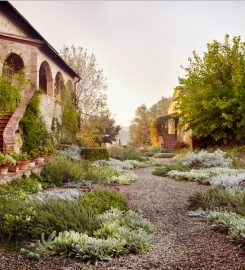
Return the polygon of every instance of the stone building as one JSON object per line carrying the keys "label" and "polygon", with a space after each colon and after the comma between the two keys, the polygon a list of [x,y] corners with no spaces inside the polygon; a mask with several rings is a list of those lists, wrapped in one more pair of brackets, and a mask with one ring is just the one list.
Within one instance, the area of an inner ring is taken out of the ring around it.
{"label": "stone building", "polygon": [[[19,123],[32,96],[36,89],[42,89],[46,95],[42,95],[41,106],[41,112],[49,130],[54,118],[60,120],[61,115],[60,94],[66,83],[69,83],[70,87],[75,91],[76,84],[80,79],[78,74],[61,58],[59,54],[23,16],[7,1],[0,1],[0,74],[4,73],[4,65],[8,65],[10,68],[8,72],[15,73],[23,69],[27,78],[30,82],[30,86],[22,93],[23,97],[16,110],[10,115],[8,115],[0,121],[0,151],[6,152],[15,150],[18,151],[20,147]],[[10,76],[13,74],[7,74]]]}

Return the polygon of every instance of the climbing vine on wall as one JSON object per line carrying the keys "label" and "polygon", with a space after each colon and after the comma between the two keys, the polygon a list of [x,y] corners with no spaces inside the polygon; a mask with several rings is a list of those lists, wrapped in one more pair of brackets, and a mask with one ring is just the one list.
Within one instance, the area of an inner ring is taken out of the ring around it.
{"label": "climbing vine on wall", "polygon": [[40,105],[40,97],[42,93],[41,91],[36,91],[33,96],[28,105],[24,115],[20,123],[21,131],[22,129],[23,146],[23,150],[29,152],[32,150],[35,150],[46,145],[48,145],[47,144],[51,138],[49,133],[43,120],[41,116]]}
{"label": "climbing vine on wall", "polygon": [[11,81],[7,76],[2,75],[1,77],[0,75],[0,115],[4,115],[8,112],[13,112],[16,108],[21,99],[21,88],[23,87],[24,81],[21,74],[17,74]]}
{"label": "climbing vine on wall", "polygon": [[78,113],[72,101],[72,95],[71,90],[68,85],[66,85],[62,97],[62,107],[63,111],[62,116],[62,136],[65,137],[75,137],[76,133],[78,130]]}

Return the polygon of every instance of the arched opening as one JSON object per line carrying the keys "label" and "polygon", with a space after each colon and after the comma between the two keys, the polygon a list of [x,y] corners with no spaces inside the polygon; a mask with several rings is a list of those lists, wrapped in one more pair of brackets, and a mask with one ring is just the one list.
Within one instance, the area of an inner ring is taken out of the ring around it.
{"label": "arched opening", "polygon": [[55,77],[55,97],[57,100],[61,100],[61,96],[65,88],[65,86],[62,74],[60,73],[62,72],[57,72],[56,76]]}
{"label": "arched opening", "polygon": [[43,90],[46,94],[53,97],[52,76],[51,70],[49,65],[48,62],[44,61],[41,65],[39,71],[39,88]]}
{"label": "arched opening", "polygon": [[8,57],[6,59],[3,66],[3,75],[7,76],[10,80],[13,76],[13,75],[21,71],[24,67],[24,63],[21,57],[18,55],[14,53],[10,53]]}

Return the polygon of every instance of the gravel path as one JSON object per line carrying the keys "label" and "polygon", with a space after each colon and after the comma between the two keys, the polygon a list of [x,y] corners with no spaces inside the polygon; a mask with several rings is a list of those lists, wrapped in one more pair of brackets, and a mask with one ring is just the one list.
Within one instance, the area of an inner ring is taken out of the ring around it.
{"label": "gravel path", "polygon": [[225,236],[221,234],[212,232],[205,222],[188,217],[186,207],[186,202],[191,192],[205,188],[194,183],[184,182],[179,182],[166,178],[159,177],[151,175],[152,168],[135,170],[140,179],[132,185],[123,189],[123,191],[128,198],[132,207],[136,209],[141,209],[144,215],[154,224],[155,230],[155,234],[151,251],[143,255],[131,255],[114,259],[108,263],[104,263],[100,266],[88,266],[70,259],[62,260],[55,258],[50,258],[36,262],[31,262],[26,260],[21,256],[0,251],[0,269],[22,270],[33,269],[31,270],[54,269],[64,270],[93,269],[123,270],[130,269],[146,269],[151,270],[155,269],[170,270],[224,270],[240,270],[245,269],[245,259],[239,253],[238,249],[226,240]]}

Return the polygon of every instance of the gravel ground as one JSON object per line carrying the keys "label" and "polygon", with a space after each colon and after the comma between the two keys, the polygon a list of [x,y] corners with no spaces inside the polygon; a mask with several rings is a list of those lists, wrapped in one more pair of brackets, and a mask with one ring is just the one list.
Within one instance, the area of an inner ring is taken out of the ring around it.
{"label": "gravel ground", "polygon": [[0,269],[9,270],[25,270],[29,269],[36,270],[41,270],[45,269],[54,270],[73,270],[84,269],[88,270],[97,269],[109,270],[144,269],[151,270],[155,269],[170,270],[226,270],[240,270],[245,269],[245,257],[240,254],[238,249],[226,240],[225,236],[218,233],[212,232],[205,222],[188,217],[186,207],[186,202],[190,194],[194,191],[205,188],[194,183],[184,182],[179,182],[166,178],[159,177],[151,175],[152,168],[135,170],[140,179],[132,185],[121,189],[129,199],[130,203],[133,208],[142,210],[143,214],[154,224],[155,230],[155,234],[151,251],[142,255],[131,255],[117,258],[107,263],[97,266],[89,266],[73,260],[68,259],[62,260],[58,258],[51,258],[43,259],[38,262],[33,262],[26,260],[20,255],[13,253],[0,252]]}

